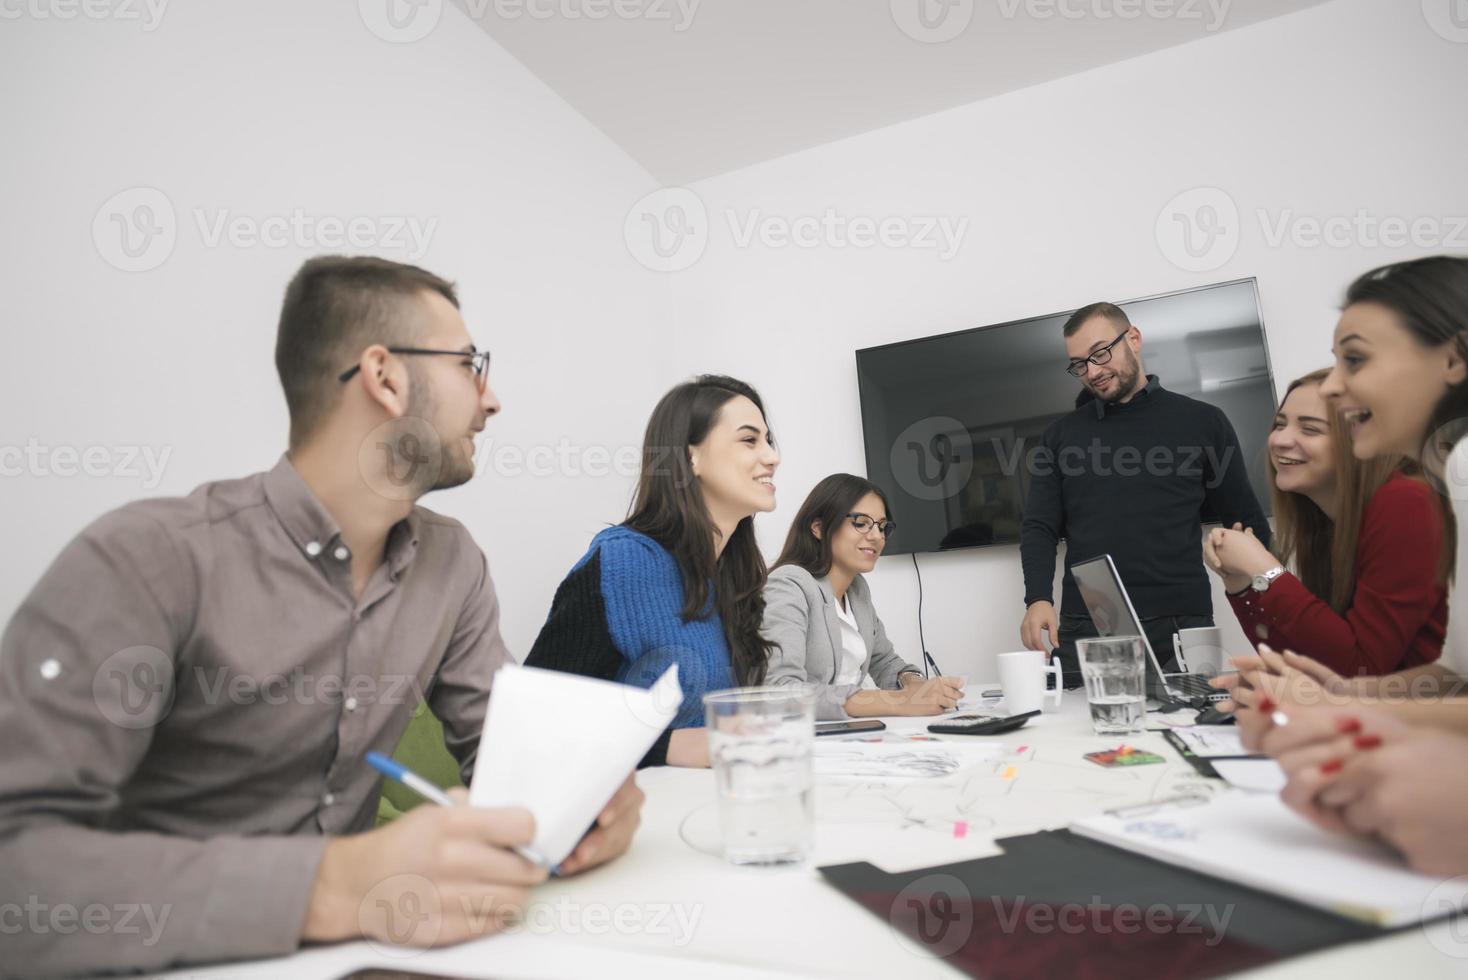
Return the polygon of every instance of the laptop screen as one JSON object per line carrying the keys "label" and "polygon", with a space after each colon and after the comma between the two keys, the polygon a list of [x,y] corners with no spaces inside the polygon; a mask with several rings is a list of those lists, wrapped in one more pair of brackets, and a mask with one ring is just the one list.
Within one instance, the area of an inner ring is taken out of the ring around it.
{"label": "laptop screen", "polygon": [[1109,555],[1073,564],[1070,570],[1096,630],[1102,637],[1121,636],[1140,636],[1147,652],[1149,673],[1160,673],[1160,666],[1148,639],[1137,618]]}

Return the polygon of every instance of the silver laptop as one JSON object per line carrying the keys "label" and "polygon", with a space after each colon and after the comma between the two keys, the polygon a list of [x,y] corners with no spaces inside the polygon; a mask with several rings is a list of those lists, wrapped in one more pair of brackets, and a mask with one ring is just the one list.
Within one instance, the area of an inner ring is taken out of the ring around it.
{"label": "silver laptop", "polygon": [[1148,691],[1152,696],[1199,706],[1226,698],[1227,694],[1212,687],[1205,676],[1186,672],[1164,673],[1159,657],[1151,645],[1109,554],[1071,565],[1071,571],[1096,630],[1102,637],[1139,635],[1146,652],[1148,667]]}

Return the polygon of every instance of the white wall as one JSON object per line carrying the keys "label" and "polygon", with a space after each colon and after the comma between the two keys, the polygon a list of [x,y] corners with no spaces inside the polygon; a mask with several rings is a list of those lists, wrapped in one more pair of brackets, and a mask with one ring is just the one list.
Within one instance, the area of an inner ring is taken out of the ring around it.
{"label": "white wall", "polygon": [[[39,464],[5,455],[1,623],[61,546],[92,517],[129,499],[186,492],[201,482],[270,467],[285,446],[286,416],[272,361],[276,317],[284,285],[301,260],[320,251],[367,251],[416,262],[460,282],[464,313],[478,342],[494,351],[493,382],[505,406],[486,436],[521,449],[637,445],[648,410],[670,378],[663,282],[631,260],[621,234],[627,207],[654,186],[648,175],[448,4],[438,28],[417,43],[391,44],[366,29],[354,3],[171,4],[154,30],[121,21],[7,19],[0,29],[0,124],[5,233],[0,237],[5,377],[0,446],[46,449]],[[424,503],[464,520],[489,554],[497,576],[511,648],[523,656],[543,620],[554,586],[599,526],[624,516],[631,479],[578,477],[557,461],[546,477],[483,471],[496,446],[482,445],[480,478]],[[427,248],[334,248],[306,239],[283,247],[206,245],[194,211],[262,219],[298,208],[313,216],[408,216],[437,222]],[[110,265],[93,239],[94,215],[114,194],[140,185],[163,191],[176,216],[176,245],[156,269],[128,272]],[[169,452],[161,477],[54,475],[55,448],[101,446],[116,464],[128,445]]]}
{"label": "white wall", "polygon": [[[865,471],[853,349],[1070,308],[1098,299],[1123,299],[1246,276],[1259,277],[1275,377],[1281,382],[1327,363],[1335,307],[1349,278],[1378,263],[1444,250],[1430,241],[1404,247],[1271,245],[1255,216],[1256,208],[1280,215],[1422,218],[1468,215],[1468,184],[1462,179],[1468,139],[1458,102],[1468,87],[1468,46],[1434,34],[1414,4],[1390,0],[1342,0],[1156,54],[836,143],[694,185],[711,217],[707,250],[696,264],[673,277],[679,322],[698,326],[678,333],[680,370],[720,370],[746,378],[762,390],[783,448],[778,512],[762,521],[761,540],[772,557],[801,498],[820,477],[834,471]],[[992,654],[1016,647],[1023,592],[1016,547],[923,556],[927,647],[948,671],[992,678]],[[970,221],[961,250],[950,261],[918,248],[739,247],[724,213],[733,208],[741,229],[755,211],[786,220],[829,209],[847,218],[946,216]],[[1205,271],[1185,271],[1187,256],[1153,230],[1173,196],[1196,187],[1216,188],[1200,203],[1234,202],[1243,220],[1234,226],[1237,254]],[[884,558],[873,578],[876,599],[901,652],[918,660],[915,580],[909,558]],[[1222,602],[1220,622],[1230,624],[1232,649],[1244,641]],[[1454,250],[1468,249],[1460,228]]]}

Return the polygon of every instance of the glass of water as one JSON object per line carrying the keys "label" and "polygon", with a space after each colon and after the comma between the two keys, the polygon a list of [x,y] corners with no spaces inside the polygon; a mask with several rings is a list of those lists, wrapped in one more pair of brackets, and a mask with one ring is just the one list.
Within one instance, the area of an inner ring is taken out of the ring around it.
{"label": "glass of water", "polygon": [[718,816],[726,859],[734,865],[778,866],[804,861],[811,849],[813,832],[812,756],[814,737],[814,699],[804,687],[756,687],[713,692],[704,697],[711,762],[717,785]]}
{"label": "glass of water", "polygon": [[1089,701],[1093,730],[1098,735],[1130,734],[1142,732],[1145,713],[1144,662],[1145,653],[1142,638],[1138,636],[1118,636],[1077,640],[1076,645]]}

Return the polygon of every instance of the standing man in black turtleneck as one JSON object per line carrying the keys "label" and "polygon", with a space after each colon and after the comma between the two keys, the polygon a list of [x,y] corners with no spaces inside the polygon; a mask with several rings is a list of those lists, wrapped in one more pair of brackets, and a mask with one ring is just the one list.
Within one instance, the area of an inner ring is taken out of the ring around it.
{"label": "standing man in black turtleneck", "polygon": [[[1268,546],[1271,531],[1251,487],[1235,432],[1220,409],[1165,389],[1141,365],[1142,335],[1119,307],[1102,301],[1076,311],[1063,326],[1069,373],[1084,387],[1075,411],[1049,425],[1033,458],[1030,488],[1023,514],[1021,549],[1027,610],[1020,629],[1024,646],[1060,657],[1068,688],[1082,683],[1074,641],[1097,635],[1069,569],[1073,562],[1111,554],[1154,650],[1166,668],[1175,630],[1213,625],[1211,587],[1201,556],[1201,524],[1241,522]],[[1061,613],[1057,616],[1052,593],[1057,545],[1062,536],[1068,543]]]}

